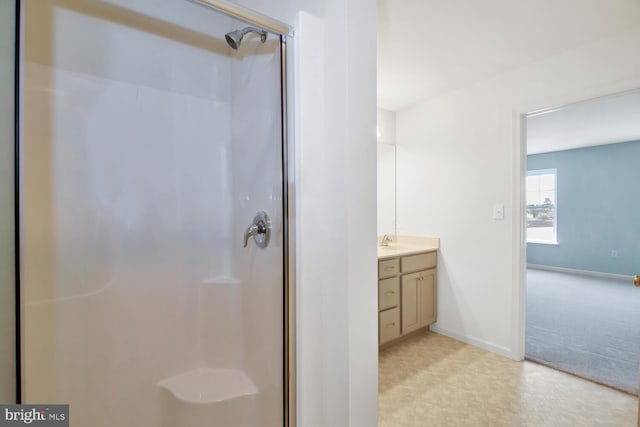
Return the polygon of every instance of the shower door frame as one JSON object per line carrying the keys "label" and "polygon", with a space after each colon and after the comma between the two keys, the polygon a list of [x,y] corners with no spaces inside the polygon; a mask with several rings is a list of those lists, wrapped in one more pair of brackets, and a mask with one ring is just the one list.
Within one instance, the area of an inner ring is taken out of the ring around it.
{"label": "shower door frame", "polygon": [[[281,149],[282,154],[281,167],[283,223],[283,363],[283,425],[289,427],[296,427],[296,374],[295,295],[295,253],[294,212],[294,153],[292,125],[289,98],[292,94],[292,81],[289,77],[293,68],[288,56],[287,45],[293,38],[293,29],[289,25],[257,12],[224,0],[188,0],[277,35],[280,39],[281,67]],[[21,169],[19,160],[22,135],[22,83],[21,75],[23,55],[22,46],[23,35],[22,26],[24,4],[25,0],[15,0],[16,5],[15,70],[15,138],[14,191],[15,253],[16,339],[16,403],[21,404],[24,390],[22,386],[23,370],[22,358],[23,354],[22,325],[24,321],[21,296],[21,268],[20,177]]]}

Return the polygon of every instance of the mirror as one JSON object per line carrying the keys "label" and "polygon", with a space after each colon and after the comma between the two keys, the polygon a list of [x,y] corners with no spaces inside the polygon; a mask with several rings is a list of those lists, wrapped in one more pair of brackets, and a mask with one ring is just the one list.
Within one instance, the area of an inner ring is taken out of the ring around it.
{"label": "mirror", "polygon": [[378,109],[378,117],[377,182],[378,188],[377,192],[378,222],[378,236],[389,235],[394,239],[396,234],[396,172],[397,158],[395,128],[395,112]]}

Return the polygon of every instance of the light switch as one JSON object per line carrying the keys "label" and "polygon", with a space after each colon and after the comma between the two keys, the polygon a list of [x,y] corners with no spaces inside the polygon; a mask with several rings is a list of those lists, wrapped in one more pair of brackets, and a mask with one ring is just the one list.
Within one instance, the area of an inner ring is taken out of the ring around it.
{"label": "light switch", "polygon": [[504,204],[497,203],[499,204],[494,204],[493,209],[493,219],[499,220],[503,220],[504,218]]}

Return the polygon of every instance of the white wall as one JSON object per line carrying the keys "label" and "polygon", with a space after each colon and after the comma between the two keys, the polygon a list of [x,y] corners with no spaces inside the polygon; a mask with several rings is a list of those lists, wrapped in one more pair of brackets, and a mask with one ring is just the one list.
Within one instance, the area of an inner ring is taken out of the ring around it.
{"label": "white wall", "polygon": [[[297,247],[296,251],[298,306],[298,420],[300,426],[372,426],[377,424],[377,354],[376,231],[376,153],[375,2],[371,0],[297,0],[244,0],[238,2],[292,24],[297,22],[294,54],[298,57],[296,67],[296,147]],[[299,10],[307,11],[296,21],[294,17]]]}
{"label": "white wall", "polygon": [[[399,233],[441,237],[438,275],[438,321],[434,330],[474,343],[491,350],[513,357],[518,355],[518,333],[515,319],[519,295],[514,284],[518,274],[513,255],[518,249],[518,225],[514,223],[513,199],[520,179],[516,156],[517,114],[552,106],[556,106],[640,87],[640,27],[600,40],[478,83],[423,102],[415,107],[397,112],[397,127],[399,154]],[[505,221],[492,220],[493,203],[504,203],[506,207]]]}
{"label": "white wall", "polygon": [[13,193],[14,181],[13,177],[14,133],[14,84],[13,80],[14,66],[14,25],[15,3],[11,1],[0,1],[0,210],[1,214],[0,219],[0,403],[15,403],[15,332],[14,291],[14,234]]}
{"label": "white wall", "polygon": [[392,145],[396,145],[396,113],[393,111],[377,108],[377,128],[379,132],[379,135],[377,139],[378,142]]}

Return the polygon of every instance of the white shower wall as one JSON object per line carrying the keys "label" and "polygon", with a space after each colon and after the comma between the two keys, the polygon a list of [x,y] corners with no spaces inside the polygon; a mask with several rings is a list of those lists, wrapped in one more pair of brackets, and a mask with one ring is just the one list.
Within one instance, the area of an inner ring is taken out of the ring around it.
{"label": "white shower wall", "polygon": [[[260,389],[261,425],[282,424],[282,196],[280,180],[280,59],[274,35],[264,46],[249,38],[241,54],[233,54],[223,40],[224,33],[243,24],[185,1],[87,2],[82,1],[28,0],[25,5],[24,122],[22,153],[24,401],[72,403],[72,426],[158,426],[162,421],[158,381],[202,367],[243,369]],[[272,213],[274,232],[268,249],[242,248],[242,234],[258,209]]]}
{"label": "white shower wall", "polygon": [[[260,425],[269,426],[282,426],[282,409],[278,402],[283,391],[282,365],[283,333],[275,326],[283,323],[283,239],[281,150],[282,132],[280,69],[280,40],[271,34],[265,44],[258,43],[256,38],[249,38],[243,52],[236,55],[231,70],[231,89],[232,166],[234,189],[233,211],[244,213],[234,217],[234,238],[239,241],[257,210],[264,210],[270,215],[273,229],[269,246],[263,250],[251,243],[246,250],[239,245],[231,245],[234,249],[233,258],[236,272],[244,285],[242,289],[242,307],[244,326],[243,341],[245,352],[245,368],[262,392],[258,403],[262,408],[258,411],[264,415]],[[264,369],[265,364],[272,369]]]}

